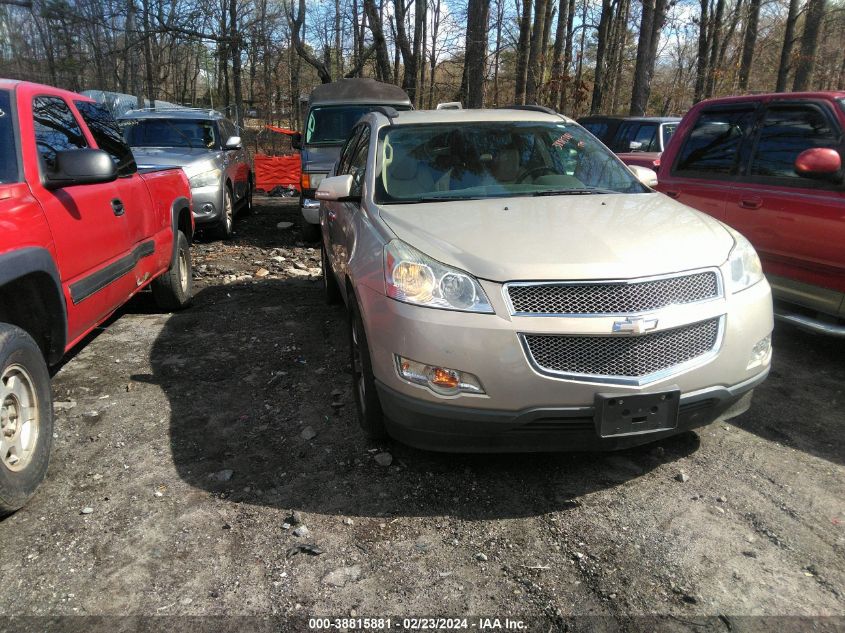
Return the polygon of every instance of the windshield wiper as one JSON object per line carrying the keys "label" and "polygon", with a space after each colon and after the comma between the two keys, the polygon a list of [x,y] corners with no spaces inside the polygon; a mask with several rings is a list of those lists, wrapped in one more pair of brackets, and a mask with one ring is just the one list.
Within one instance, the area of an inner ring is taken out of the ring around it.
{"label": "windshield wiper", "polygon": [[407,200],[399,200],[390,202],[384,204],[411,204],[437,202],[462,201],[482,200],[485,197],[443,196],[428,196]]}
{"label": "windshield wiper", "polygon": [[596,188],[575,188],[571,189],[561,189],[547,190],[535,192],[530,195],[537,196],[571,195],[609,194],[614,194],[619,192],[611,190]]}

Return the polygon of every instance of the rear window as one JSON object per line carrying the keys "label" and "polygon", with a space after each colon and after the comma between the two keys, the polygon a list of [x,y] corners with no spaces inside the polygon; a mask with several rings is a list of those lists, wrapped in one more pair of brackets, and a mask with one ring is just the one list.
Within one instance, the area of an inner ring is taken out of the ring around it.
{"label": "rear window", "polygon": [[0,184],[18,182],[20,178],[18,155],[18,151],[16,143],[11,105],[11,92],[6,90],[0,90]]}
{"label": "rear window", "polygon": [[680,151],[674,172],[691,176],[707,177],[714,174],[733,174],[736,168],[743,142],[753,124],[754,108],[741,109],[702,112]]}
{"label": "rear window", "polygon": [[662,149],[665,150],[668,145],[670,140],[676,131],[678,127],[678,123],[667,123],[662,125],[661,131],[662,139]]}
{"label": "rear window", "polygon": [[129,175],[137,171],[135,160],[130,148],[124,141],[121,131],[116,122],[109,112],[103,105],[95,103],[82,101],[74,101],[77,109],[90,130],[99,149],[106,151],[112,157],[120,176]]}
{"label": "rear window", "polygon": [[[306,124],[305,137],[305,143],[309,145],[342,145],[349,136],[353,128],[360,118],[373,110],[377,105],[359,105],[319,106],[311,108]],[[407,110],[410,106],[392,106],[397,110]]]}
{"label": "rear window", "polygon": [[202,149],[217,149],[220,145],[218,136],[214,122],[209,120],[173,119],[152,117],[141,119],[124,119],[120,121],[125,141],[132,147],[168,147]]}

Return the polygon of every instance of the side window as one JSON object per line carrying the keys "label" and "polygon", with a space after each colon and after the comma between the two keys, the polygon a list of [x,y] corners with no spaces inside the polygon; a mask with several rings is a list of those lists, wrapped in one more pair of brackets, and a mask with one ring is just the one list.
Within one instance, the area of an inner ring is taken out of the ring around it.
{"label": "side window", "polygon": [[137,166],[131,150],[124,140],[122,133],[117,124],[107,109],[101,104],[82,101],[75,101],[76,106],[99,148],[109,153],[115,163],[119,176],[127,176],[137,172]]}
{"label": "side window", "polygon": [[628,143],[629,151],[637,151],[646,152],[659,151],[656,135],[658,126],[653,124],[641,124],[633,138]]}
{"label": "side window", "polygon": [[33,101],[33,114],[36,145],[44,168],[52,171],[55,167],[56,152],[86,148],[87,144],[79,125],[68,106],[60,97],[36,97]]}
{"label": "side window", "polygon": [[358,196],[362,195],[362,190],[366,168],[370,137],[369,127],[365,127],[362,132],[359,140],[351,157],[349,172],[353,177],[353,181],[350,193],[351,196]]}
{"label": "side window", "polygon": [[838,137],[821,111],[813,107],[774,107],[768,109],[763,119],[750,169],[750,175],[777,178],[786,178],[806,183],[794,170],[795,159],[804,150],[817,147],[838,147]]}
{"label": "side window", "polygon": [[586,129],[599,139],[603,140],[608,131],[608,124],[603,122],[587,122],[582,125]]}
{"label": "side window", "polygon": [[342,149],[338,161],[339,161],[336,175],[343,175],[349,173],[349,169],[351,157],[358,140],[360,138],[361,128],[355,129],[347,140]]}
{"label": "side window", "polygon": [[731,174],[735,171],[743,141],[753,125],[754,115],[753,107],[738,110],[702,112],[681,149],[673,172],[680,175],[707,178],[715,174]]}
{"label": "side window", "polygon": [[612,151],[617,152],[630,152],[630,143],[633,139],[639,126],[637,123],[622,123],[618,129],[611,147]]}

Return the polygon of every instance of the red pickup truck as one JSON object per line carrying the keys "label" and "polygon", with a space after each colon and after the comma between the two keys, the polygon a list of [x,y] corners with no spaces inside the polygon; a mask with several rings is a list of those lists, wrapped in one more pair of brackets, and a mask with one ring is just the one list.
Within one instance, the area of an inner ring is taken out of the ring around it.
{"label": "red pickup truck", "polygon": [[150,285],[158,303],[168,311],[184,307],[190,301],[192,276],[189,243],[194,231],[189,183],[181,168],[138,172],[132,153],[108,111],[85,96],[41,85],[0,79],[0,515],[17,510],[31,497],[46,474],[53,431],[52,400],[48,365],[57,363],[66,352],[140,290]]}
{"label": "red pickup truck", "polygon": [[698,103],[686,114],[661,159],[657,190],[719,219],[743,233],[758,251],[777,303],[775,315],[809,330],[845,337],[845,169],[845,91],[833,92],[765,94],[715,99]]}

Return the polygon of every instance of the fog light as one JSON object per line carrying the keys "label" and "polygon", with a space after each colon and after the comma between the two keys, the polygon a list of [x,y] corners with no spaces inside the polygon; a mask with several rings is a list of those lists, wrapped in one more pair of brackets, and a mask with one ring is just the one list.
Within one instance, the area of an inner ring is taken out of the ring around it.
{"label": "fog light", "polygon": [[771,357],[772,348],[771,345],[771,335],[768,335],[756,343],[753,348],[750,360],[746,369],[750,369],[767,364]]}
{"label": "fog light", "polygon": [[396,358],[398,372],[401,377],[409,382],[427,387],[436,393],[443,395],[456,395],[460,393],[470,393],[481,394],[485,393],[477,377],[469,373],[444,367],[428,365],[398,356]]}

